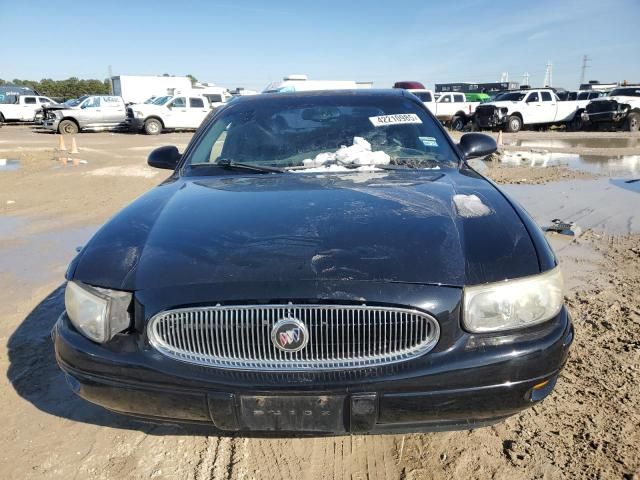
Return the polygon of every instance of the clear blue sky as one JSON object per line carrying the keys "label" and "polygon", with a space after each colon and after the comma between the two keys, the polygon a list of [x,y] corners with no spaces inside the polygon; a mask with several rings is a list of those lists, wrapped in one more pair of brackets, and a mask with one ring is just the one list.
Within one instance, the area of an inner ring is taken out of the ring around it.
{"label": "clear blue sky", "polygon": [[115,0],[103,1],[32,1],[0,0],[0,28],[4,46],[0,64],[0,78],[40,79],[45,77],[60,79],[71,76],[106,79],[109,64],[116,74],[192,74],[199,79],[232,88],[238,86],[259,89],[289,73],[303,73],[314,79],[371,80],[378,87],[387,87],[397,80],[418,80],[431,86],[436,82],[473,81],[498,81],[501,72],[508,72],[511,80],[521,81],[523,72],[529,71],[531,85],[542,85],[546,61],[553,61],[553,86],[577,88],[583,54],[588,54],[592,60],[586,78],[607,81],[628,80],[640,83],[640,0],[580,0],[487,2],[478,0],[404,1],[317,0],[277,1],[232,0],[216,1]]}

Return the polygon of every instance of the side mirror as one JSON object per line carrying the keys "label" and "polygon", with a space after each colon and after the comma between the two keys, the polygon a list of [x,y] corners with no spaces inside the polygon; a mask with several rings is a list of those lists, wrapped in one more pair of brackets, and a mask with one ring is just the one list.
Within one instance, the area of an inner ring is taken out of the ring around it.
{"label": "side mirror", "polygon": [[465,158],[468,159],[487,156],[497,151],[497,144],[494,138],[488,135],[479,133],[468,133],[462,136],[458,145]]}
{"label": "side mirror", "polygon": [[147,161],[148,165],[156,168],[174,170],[178,164],[181,158],[181,155],[176,146],[163,146],[153,150],[149,155]]}

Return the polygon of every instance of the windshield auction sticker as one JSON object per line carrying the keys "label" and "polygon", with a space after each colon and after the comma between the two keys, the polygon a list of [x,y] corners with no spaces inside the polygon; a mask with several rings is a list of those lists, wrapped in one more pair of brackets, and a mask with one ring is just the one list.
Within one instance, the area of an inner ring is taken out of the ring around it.
{"label": "windshield auction sticker", "polygon": [[415,114],[396,114],[394,115],[388,115],[369,117],[369,121],[370,120],[374,127],[379,127],[392,125],[409,124],[422,124],[421,119]]}

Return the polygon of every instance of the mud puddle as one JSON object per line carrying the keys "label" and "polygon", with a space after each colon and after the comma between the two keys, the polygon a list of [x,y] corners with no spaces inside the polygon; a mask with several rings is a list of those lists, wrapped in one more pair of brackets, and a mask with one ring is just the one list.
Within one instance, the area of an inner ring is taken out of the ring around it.
{"label": "mud puddle", "polygon": [[527,148],[546,148],[569,149],[591,149],[640,148],[640,137],[634,136],[619,136],[621,137],[587,138],[576,137],[558,138],[526,139],[513,139],[505,141],[505,145]]}
{"label": "mud puddle", "polygon": [[12,159],[0,158],[0,172],[15,171],[19,169],[20,167],[20,161],[16,159]]}
{"label": "mud puddle", "polygon": [[550,167],[562,167],[607,176],[635,176],[640,175],[640,155],[599,155],[558,152],[551,152],[543,150],[516,151],[511,150],[504,150],[500,156],[500,163],[512,166],[545,168]]}
{"label": "mud puddle", "polygon": [[594,229],[616,234],[636,234],[640,232],[640,182],[628,183],[622,179],[599,178],[591,180],[573,180],[547,183],[543,185],[511,184],[501,185],[503,189],[527,209],[537,223],[542,226],[547,225],[555,218],[574,222],[584,230]]}

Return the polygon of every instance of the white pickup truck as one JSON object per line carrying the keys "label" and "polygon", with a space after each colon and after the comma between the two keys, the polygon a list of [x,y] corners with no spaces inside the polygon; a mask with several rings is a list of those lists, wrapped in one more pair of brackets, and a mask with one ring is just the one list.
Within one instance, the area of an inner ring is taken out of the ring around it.
{"label": "white pickup truck", "polygon": [[463,93],[450,92],[439,94],[434,94],[431,90],[421,89],[408,89],[406,90],[417,96],[428,109],[444,124],[455,130],[461,131],[464,127],[473,117],[476,108],[481,102],[468,102]]}
{"label": "white pickup truck", "polygon": [[477,107],[475,114],[475,124],[480,129],[504,129],[508,132],[518,132],[524,127],[530,125],[565,125],[570,128],[575,127],[576,120],[580,120],[580,115],[576,117],[579,106],[578,101],[560,101],[554,91],[550,89],[532,89],[509,92],[501,95],[498,101],[488,102]]}
{"label": "white pickup truck", "polygon": [[614,89],[608,96],[595,99],[588,104],[582,116],[583,120],[592,126],[600,128],[621,128],[626,131],[635,132],[640,131],[640,86],[634,87],[623,87]]}
{"label": "white pickup truck", "polygon": [[34,95],[22,95],[17,98],[17,102],[9,104],[0,103],[0,123],[7,121],[23,121],[30,122],[34,121],[37,112],[45,105],[55,104],[56,102],[47,97]]}
{"label": "white pickup truck", "polygon": [[165,96],[155,99],[152,103],[136,104],[130,105],[127,109],[127,122],[131,130],[142,131],[150,135],[156,135],[167,129],[197,129],[205,118],[212,110],[208,99],[203,95],[193,93],[181,94],[174,96]]}

